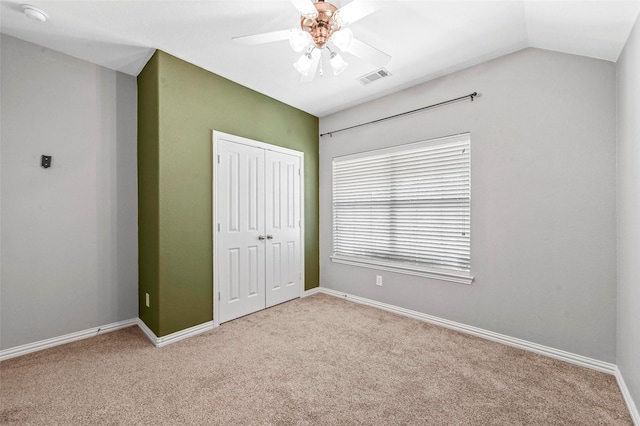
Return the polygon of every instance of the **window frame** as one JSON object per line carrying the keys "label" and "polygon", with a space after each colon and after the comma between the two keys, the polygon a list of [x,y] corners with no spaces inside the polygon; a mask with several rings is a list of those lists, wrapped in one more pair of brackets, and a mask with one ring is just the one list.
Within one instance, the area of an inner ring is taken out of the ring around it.
{"label": "window frame", "polygon": [[[331,213],[332,226],[332,254],[330,258],[332,262],[336,263],[400,273],[415,276],[424,277],[470,285],[474,279],[471,270],[471,173],[471,136],[469,132],[389,147],[382,149],[366,151],[333,158],[331,171],[332,185],[332,193],[331,197],[332,203]],[[351,256],[343,254],[336,254],[335,239],[335,206],[336,202],[335,193],[335,166],[336,162],[355,160],[360,158],[375,157],[382,155],[414,150],[419,148],[459,142],[467,142],[469,150],[468,169],[469,200],[468,205],[469,228],[468,247],[469,265],[468,270],[420,265],[370,257]]]}

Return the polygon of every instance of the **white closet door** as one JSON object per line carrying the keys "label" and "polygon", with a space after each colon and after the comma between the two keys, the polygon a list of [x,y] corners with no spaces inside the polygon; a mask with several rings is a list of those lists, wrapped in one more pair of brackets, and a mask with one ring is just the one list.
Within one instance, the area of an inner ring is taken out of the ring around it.
{"label": "white closet door", "polygon": [[266,151],[266,163],[265,214],[267,238],[266,243],[266,306],[269,307],[299,297],[302,283],[301,272],[301,239],[300,214],[301,210],[300,187],[300,157],[273,151]]}
{"label": "white closet door", "polygon": [[217,264],[218,272],[219,322],[225,322],[265,308],[265,240],[261,239],[265,237],[264,206],[265,183],[264,174],[264,150],[258,148],[219,139],[218,146],[219,162],[217,172],[216,195],[218,199],[218,259]]}

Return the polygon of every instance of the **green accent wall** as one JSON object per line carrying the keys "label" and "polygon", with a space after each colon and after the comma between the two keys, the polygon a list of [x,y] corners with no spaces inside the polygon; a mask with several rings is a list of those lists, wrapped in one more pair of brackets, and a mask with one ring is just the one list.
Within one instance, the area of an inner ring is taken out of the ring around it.
{"label": "green accent wall", "polygon": [[[310,289],[319,285],[318,177],[319,135],[318,118],[181,60],[158,50],[138,77],[139,114],[138,171],[139,175],[140,317],[158,337],[213,320],[212,175],[212,129],[305,152],[305,288]],[[150,294],[150,308],[145,307],[145,292]]]}

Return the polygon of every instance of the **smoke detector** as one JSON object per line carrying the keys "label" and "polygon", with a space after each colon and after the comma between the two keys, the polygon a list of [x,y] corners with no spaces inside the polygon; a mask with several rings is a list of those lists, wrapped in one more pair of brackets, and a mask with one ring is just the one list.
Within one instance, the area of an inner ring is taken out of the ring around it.
{"label": "smoke detector", "polygon": [[48,14],[40,9],[30,5],[22,5],[22,9],[25,15],[30,19],[40,22],[46,22],[49,17]]}

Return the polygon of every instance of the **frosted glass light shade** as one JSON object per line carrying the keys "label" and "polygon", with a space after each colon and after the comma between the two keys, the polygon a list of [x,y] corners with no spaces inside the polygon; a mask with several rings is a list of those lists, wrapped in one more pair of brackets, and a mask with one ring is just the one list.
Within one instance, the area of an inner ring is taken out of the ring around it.
{"label": "frosted glass light shade", "polygon": [[348,28],[344,28],[334,33],[331,40],[336,47],[343,51],[347,51],[351,44],[353,39],[353,32]]}
{"label": "frosted glass light shade", "polygon": [[334,75],[337,75],[343,72],[348,67],[348,63],[343,59],[341,55],[334,51],[331,55],[330,59],[330,63],[333,69]]}
{"label": "frosted glass light shade", "polygon": [[312,61],[311,55],[309,53],[305,53],[293,64],[294,68],[304,76],[308,75],[308,74]]}
{"label": "frosted glass light shade", "polygon": [[293,50],[297,52],[302,52],[312,41],[311,37],[309,33],[298,29],[293,29],[290,33],[289,39],[290,45]]}

